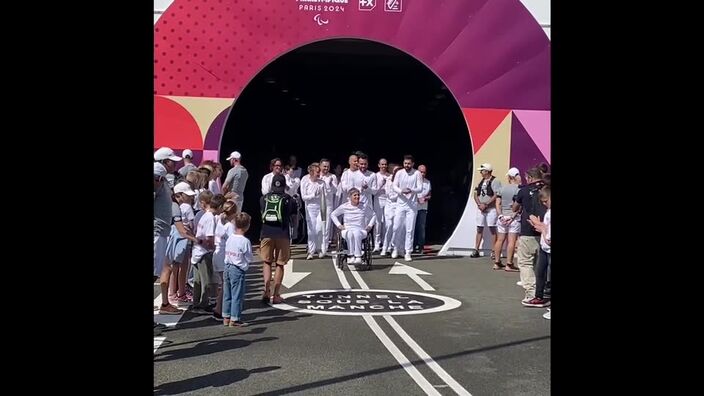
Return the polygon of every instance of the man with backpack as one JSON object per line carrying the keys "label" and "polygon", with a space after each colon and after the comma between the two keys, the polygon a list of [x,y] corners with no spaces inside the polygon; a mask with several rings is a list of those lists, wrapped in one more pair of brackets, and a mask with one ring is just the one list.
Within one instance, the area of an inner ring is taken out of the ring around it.
{"label": "man with backpack", "polygon": [[477,229],[475,243],[475,251],[469,256],[474,258],[479,257],[479,251],[482,242],[484,227],[488,226],[493,239],[491,245],[491,251],[492,261],[494,257],[493,247],[496,243],[497,237],[497,224],[498,214],[495,206],[496,194],[501,188],[501,184],[498,179],[492,175],[493,170],[492,165],[488,163],[484,163],[477,169],[483,177],[475,189],[474,199],[478,207],[478,212],[476,218]]}
{"label": "man with backpack", "polygon": [[262,224],[260,238],[260,253],[263,263],[264,293],[262,297],[262,303],[268,303],[271,296],[271,266],[273,262],[276,266],[274,277],[273,304],[281,303],[283,299],[279,296],[284,273],[284,268],[290,257],[290,242],[289,227],[290,217],[296,213],[296,202],[285,192],[286,186],[286,178],[281,174],[273,174],[270,191],[260,199]]}

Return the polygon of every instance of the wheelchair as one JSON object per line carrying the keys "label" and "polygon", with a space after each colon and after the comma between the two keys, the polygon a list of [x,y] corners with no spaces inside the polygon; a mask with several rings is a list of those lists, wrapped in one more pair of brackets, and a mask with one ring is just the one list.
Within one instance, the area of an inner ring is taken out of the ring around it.
{"label": "wheelchair", "polygon": [[[368,233],[366,238],[362,242],[362,264],[354,264],[356,269],[361,270],[371,270],[372,266],[373,257],[372,253],[373,249],[374,227]],[[336,249],[335,253],[338,268],[344,271],[344,265],[347,263],[349,250],[347,243],[341,232],[338,228],[333,226],[335,235]]]}

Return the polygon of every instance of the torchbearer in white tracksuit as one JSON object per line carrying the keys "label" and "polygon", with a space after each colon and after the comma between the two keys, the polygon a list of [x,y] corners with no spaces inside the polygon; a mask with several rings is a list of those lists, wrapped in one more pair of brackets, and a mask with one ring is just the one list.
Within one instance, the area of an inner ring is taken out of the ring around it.
{"label": "torchbearer in white tracksuit", "polygon": [[391,184],[391,173],[388,172],[388,161],[384,158],[380,158],[378,165],[380,170],[375,174],[377,190],[374,196],[374,207],[373,205],[377,220],[374,231],[374,252],[379,251],[383,245],[382,240],[386,226],[384,211],[388,198],[386,186]]}
{"label": "torchbearer in white tracksuit", "polygon": [[[321,172],[320,177],[328,186],[329,192],[324,196],[326,207],[330,213],[336,208],[336,197],[338,189],[338,180],[336,175],[330,172],[330,162],[327,158],[320,159],[320,168]],[[327,216],[325,235],[326,251],[331,241],[332,235],[332,221],[330,216]]]}
{"label": "torchbearer in white tracksuit", "polygon": [[[360,264],[362,261],[362,242],[374,225],[376,217],[372,208],[368,205],[361,202],[360,197],[360,191],[355,188],[351,188],[348,193],[349,197],[349,201],[343,204],[333,211],[331,215],[332,220],[341,231],[343,237],[347,242],[350,254],[354,256],[348,263],[353,264]],[[344,225],[340,223],[339,216],[343,215]]]}
{"label": "torchbearer in white tracksuit", "polygon": [[329,185],[319,178],[320,170],[318,163],[314,163],[308,166],[308,170],[309,174],[306,182],[301,184],[301,196],[306,206],[306,218],[308,234],[307,236],[308,242],[308,260],[312,259],[316,251],[319,252],[319,257],[323,258],[326,252],[327,244],[325,243],[327,235],[325,227],[328,216],[328,211],[326,197],[330,192]]}
{"label": "torchbearer in white tracksuit", "polygon": [[[395,176],[393,184],[394,191],[398,193],[394,222],[394,229],[393,240],[400,240],[400,228],[405,223],[405,242],[404,250],[405,252],[404,261],[412,261],[411,255],[413,242],[416,215],[417,211],[417,196],[422,190],[422,178],[420,173],[413,168],[414,161],[413,156],[405,154],[403,164],[404,170],[399,171]],[[392,258],[396,258],[399,250],[395,247],[392,253]]]}
{"label": "torchbearer in white tracksuit", "polygon": [[393,239],[394,233],[395,214],[398,195],[393,188],[394,175],[400,170],[403,171],[401,166],[394,164],[392,167],[389,180],[383,185],[386,192],[387,200],[384,209],[384,216],[385,228],[383,238],[383,244],[380,255],[384,256],[393,249],[397,249],[398,240]]}

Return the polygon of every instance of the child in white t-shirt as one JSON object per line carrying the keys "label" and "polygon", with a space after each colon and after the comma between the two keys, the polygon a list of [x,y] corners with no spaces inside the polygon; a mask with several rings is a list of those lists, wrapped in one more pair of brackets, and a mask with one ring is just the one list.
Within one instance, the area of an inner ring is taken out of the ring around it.
{"label": "child in white t-shirt", "polygon": [[229,236],[226,243],[225,252],[224,289],[223,318],[223,322],[225,326],[234,327],[242,327],[248,325],[241,320],[241,316],[246,288],[245,279],[245,275],[253,258],[251,242],[244,235],[250,226],[251,218],[247,213],[243,212],[236,215],[235,220],[235,233]]}
{"label": "child in white t-shirt", "polygon": [[191,262],[193,264],[195,271],[193,303],[193,312],[199,314],[208,314],[212,313],[212,307],[209,306],[209,289],[215,287],[217,283],[216,275],[213,271],[212,258],[215,247],[214,239],[216,223],[215,216],[219,214],[225,201],[224,196],[220,194],[213,196],[203,215],[198,222],[197,226],[196,237],[198,241],[194,246],[192,251]]}
{"label": "child in white t-shirt", "polygon": [[227,240],[230,235],[234,234],[235,228],[234,222],[237,211],[237,206],[234,200],[229,200],[224,203],[222,213],[216,218],[215,239],[215,250],[213,254],[213,269],[218,275],[219,282],[218,287],[218,291],[216,303],[212,317],[218,320],[223,320],[222,313],[223,291],[223,274],[225,267],[225,245]]}
{"label": "child in white t-shirt", "polygon": [[188,258],[187,254],[189,241],[195,241],[196,239],[190,230],[183,224],[180,204],[190,202],[194,193],[188,184],[184,182],[176,184],[172,198],[172,226],[170,235],[167,241],[165,261],[161,276],[162,303],[159,312],[161,314],[179,314],[182,312],[171,304],[168,298],[169,294],[169,282],[178,276],[177,272],[184,269],[186,263]]}

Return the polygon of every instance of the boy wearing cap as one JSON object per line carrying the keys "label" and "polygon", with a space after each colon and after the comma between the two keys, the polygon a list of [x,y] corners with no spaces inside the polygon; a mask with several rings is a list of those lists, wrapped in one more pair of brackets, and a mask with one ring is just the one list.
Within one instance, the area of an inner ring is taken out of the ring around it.
{"label": "boy wearing cap", "polygon": [[245,167],[241,163],[241,154],[237,151],[233,151],[227,159],[230,163],[232,167],[228,172],[224,183],[223,184],[222,193],[226,195],[229,191],[235,193],[234,200],[237,206],[237,213],[241,213],[243,205],[245,187],[248,177],[248,173]]}
{"label": "boy wearing cap", "polygon": [[479,209],[476,218],[477,230],[475,242],[475,251],[469,256],[474,258],[479,257],[479,250],[481,247],[484,227],[487,225],[493,238],[491,246],[492,248],[491,255],[494,260],[494,253],[493,248],[497,241],[496,225],[498,216],[495,204],[496,196],[496,192],[501,189],[501,183],[492,175],[493,169],[490,163],[483,163],[477,170],[481,173],[482,178],[475,190],[474,199]]}

